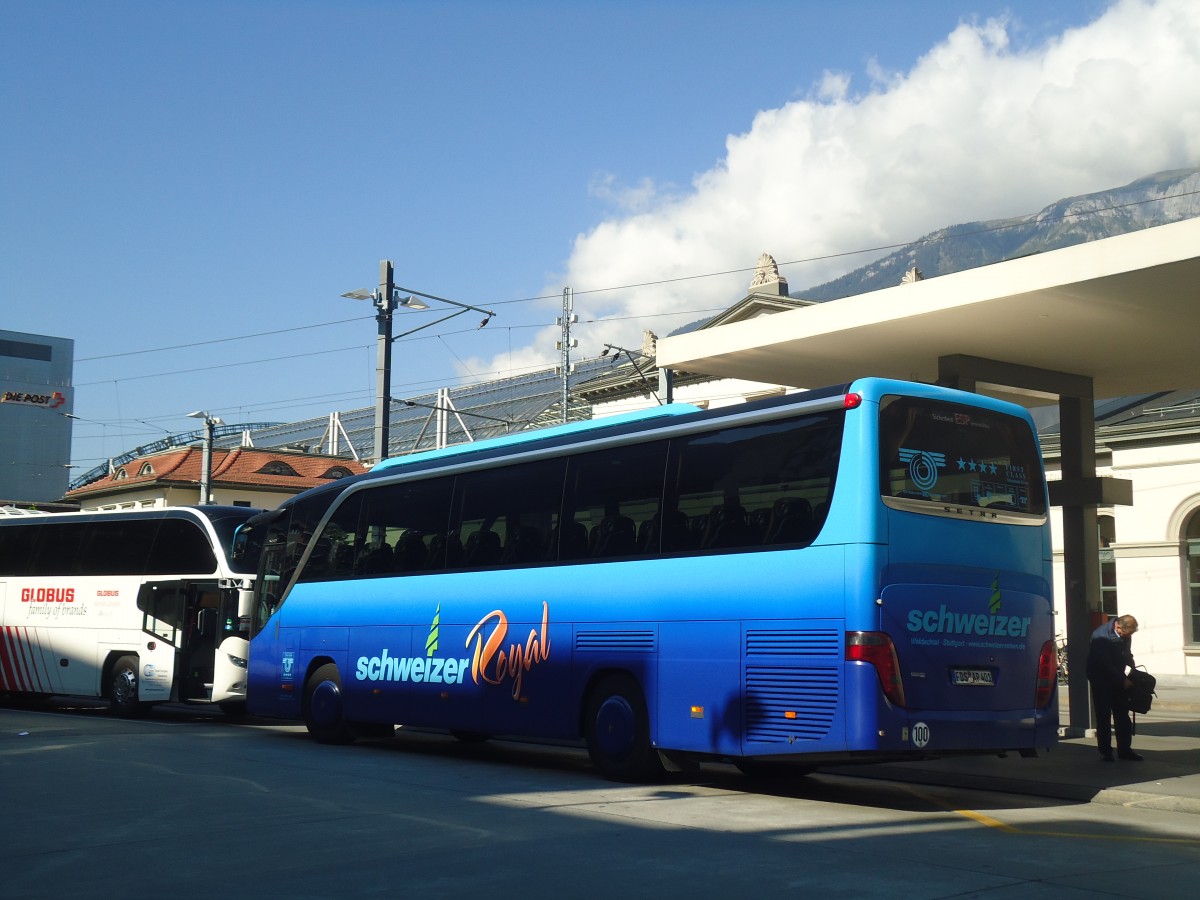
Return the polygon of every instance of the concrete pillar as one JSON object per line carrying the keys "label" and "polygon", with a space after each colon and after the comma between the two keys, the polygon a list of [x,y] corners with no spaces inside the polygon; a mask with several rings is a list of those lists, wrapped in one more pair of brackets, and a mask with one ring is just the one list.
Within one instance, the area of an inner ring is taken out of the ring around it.
{"label": "concrete pillar", "polygon": [[[1071,673],[1066,733],[1067,737],[1082,737],[1092,720],[1085,669],[1092,625],[1091,613],[1100,611],[1102,605],[1099,564],[1099,549],[1096,505],[1077,498],[1064,502],[1062,508],[1065,585],[1066,629],[1068,644],[1068,666]],[[1060,416],[1062,480],[1064,484],[1079,483],[1096,479],[1094,398],[1063,396],[1059,400]]]}

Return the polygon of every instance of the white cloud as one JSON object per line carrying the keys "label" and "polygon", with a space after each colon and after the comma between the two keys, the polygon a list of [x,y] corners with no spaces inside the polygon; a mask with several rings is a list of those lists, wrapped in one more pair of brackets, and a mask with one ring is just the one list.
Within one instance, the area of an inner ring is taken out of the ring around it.
{"label": "white cloud", "polygon": [[[869,87],[855,94],[850,76],[827,72],[806,97],[756,115],[748,132],[727,137],[723,163],[697,176],[688,191],[660,190],[648,179],[622,191],[612,177],[593,183],[593,192],[616,200],[619,213],[577,237],[562,278],[577,290],[637,284],[753,266],[761,251],[771,252],[780,263],[907,241],[944,225],[1031,212],[1061,197],[1114,187],[1155,171],[1200,164],[1200,5],[1191,0],[1120,0],[1095,21],[1036,47],[1014,49],[1007,20],[962,24],[903,73],[868,68]],[[639,347],[643,327],[663,333],[699,315],[670,319],[638,317],[728,305],[743,295],[751,276],[745,273],[578,296],[581,317],[613,320],[578,329],[589,356],[604,341]],[[854,256],[784,267],[794,293],[861,265],[870,257]],[[530,348],[518,353],[522,361],[553,361],[554,353]],[[555,347],[549,330],[536,336],[538,348]]]}

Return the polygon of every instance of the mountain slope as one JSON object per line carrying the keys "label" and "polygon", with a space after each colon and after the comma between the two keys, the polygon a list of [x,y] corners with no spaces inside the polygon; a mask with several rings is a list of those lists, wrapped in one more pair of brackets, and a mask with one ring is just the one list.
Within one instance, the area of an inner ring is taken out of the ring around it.
{"label": "mountain slope", "polygon": [[908,270],[915,266],[927,278],[1200,216],[1200,167],[1156,173],[1119,188],[1081,196],[1062,199],[1031,215],[1008,219],[960,224],[936,231],[913,243],[841,277],[806,290],[792,291],[792,296],[824,301],[898,285]]}

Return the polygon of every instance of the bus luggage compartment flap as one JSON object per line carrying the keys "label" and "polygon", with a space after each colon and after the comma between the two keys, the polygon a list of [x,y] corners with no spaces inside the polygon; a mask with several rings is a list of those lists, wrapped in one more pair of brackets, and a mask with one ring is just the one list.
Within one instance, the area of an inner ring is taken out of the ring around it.
{"label": "bus luggage compartment flap", "polygon": [[989,586],[906,584],[892,584],[882,592],[882,627],[895,643],[909,709],[1011,710],[1034,707],[1039,655],[1050,626],[1048,600],[1036,595]]}

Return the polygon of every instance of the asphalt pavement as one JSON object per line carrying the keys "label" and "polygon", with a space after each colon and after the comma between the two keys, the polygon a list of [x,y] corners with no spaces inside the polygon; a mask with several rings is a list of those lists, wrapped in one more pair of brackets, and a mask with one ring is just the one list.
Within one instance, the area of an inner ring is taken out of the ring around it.
{"label": "asphalt pavement", "polygon": [[962,757],[918,762],[824,769],[854,776],[999,791],[1083,802],[1111,804],[1200,814],[1200,676],[1161,676],[1156,687],[1156,697],[1150,712],[1136,717],[1133,748],[1144,760],[1105,762],[1098,754],[1093,736],[1059,740],[1057,747],[1034,758],[1022,758],[1015,753],[1000,757]]}

